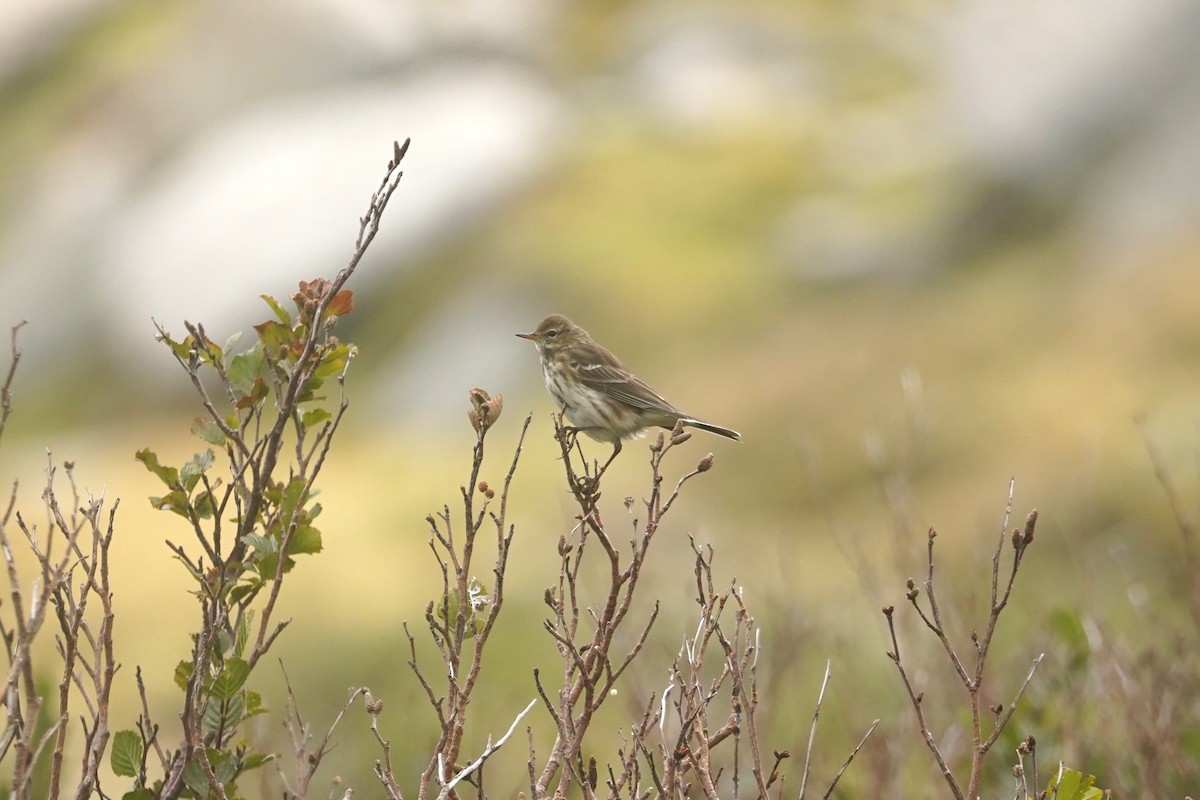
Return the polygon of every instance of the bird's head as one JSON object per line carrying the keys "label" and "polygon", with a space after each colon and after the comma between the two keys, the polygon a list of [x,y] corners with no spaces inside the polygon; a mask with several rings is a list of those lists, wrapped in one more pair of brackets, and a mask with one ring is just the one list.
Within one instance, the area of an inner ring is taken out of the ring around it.
{"label": "bird's head", "polygon": [[535,343],[540,354],[545,355],[562,350],[583,342],[587,339],[587,333],[577,326],[564,316],[557,314],[552,314],[544,319],[537,327],[533,333],[517,333],[518,337],[528,339]]}

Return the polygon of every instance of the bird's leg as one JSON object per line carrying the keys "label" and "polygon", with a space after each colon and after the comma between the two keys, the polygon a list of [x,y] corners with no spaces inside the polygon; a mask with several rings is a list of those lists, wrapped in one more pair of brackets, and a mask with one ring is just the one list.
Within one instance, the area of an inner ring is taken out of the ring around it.
{"label": "bird's leg", "polygon": [[603,475],[622,449],[622,444],[619,438],[614,442],[614,448],[612,453],[608,460],[605,463],[596,473],[595,481],[598,482],[601,476]]}
{"label": "bird's leg", "polygon": [[577,441],[578,434],[587,429],[564,424],[566,420],[567,407],[565,405],[560,409],[559,416],[559,424],[564,443],[568,450],[573,449]]}

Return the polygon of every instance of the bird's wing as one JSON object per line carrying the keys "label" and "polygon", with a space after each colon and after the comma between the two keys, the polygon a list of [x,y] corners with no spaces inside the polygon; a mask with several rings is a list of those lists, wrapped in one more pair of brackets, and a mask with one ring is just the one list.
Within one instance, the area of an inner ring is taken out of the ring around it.
{"label": "bird's wing", "polygon": [[681,413],[640,379],[627,370],[609,351],[597,345],[593,347],[579,348],[573,355],[573,365],[580,380],[587,387],[634,407],[647,410],[677,414]]}

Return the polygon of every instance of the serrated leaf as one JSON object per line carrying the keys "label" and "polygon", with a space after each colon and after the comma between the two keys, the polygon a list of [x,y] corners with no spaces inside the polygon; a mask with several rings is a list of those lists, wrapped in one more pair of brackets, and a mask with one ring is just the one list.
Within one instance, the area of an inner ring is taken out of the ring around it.
{"label": "serrated leaf", "polygon": [[150,497],[149,499],[153,507],[159,510],[165,510],[173,512],[185,518],[188,518],[189,501],[185,493],[181,490],[177,490],[161,497]]}
{"label": "serrated leaf", "polygon": [[208,750],[210,763],[217,778],[223,785],[227,785],[233,781],[237,776],[237,764],[236,760],[231,753],[224,752],[220,752],[210,748]]}
{"label": "serrated leaf", "polygon": [[289,349],[293,345],[295,334],[290,326],[273,320],[270,320],[253,326],[257,333],[266,351],[273,354]]}
{"label": "serrated leaf", "polygon": [[197,759],[194,758],[188,762],[183,771],[182,778],[184,783],[198,799],[204,800],[208,797],[209,789],[207,778],[202,767]]}
{"label": "serrated leaf", "polygon": [[341,343],[327,350],[323,355],[321,361],[313,371],[314,377],[321,378],[332,377],[341,373],[345,368],[347,363],[352,357],[352,346],[346,343]]}
{"label": "serrated leaf", "polygon": [[199,494],[196,498],[193,505],[195,511],[198,517],[202,519],[207,519],[212,517],[215,513],[215,505],[211,493],[204,491]]}
{"label": "serrated leaf", "polygon": [[194,419],[191,428],[191,432],[201,439],[211,444],[222,447],[225,443],[225,435],[218,424],[214,421],[198,417]]}
{"label": "serrated leaf", "polygon": [[297,512],[307,500],[307,495],[306,491],[307,481],[298,477],[292,479],[284,489],[280,502],[279,518],[285,525],[297,518]]}
{"label": "serrated leaf", "polygon": [[265,358],[260,345],[256,346],[233,357],[227,371],[230,382],[230,386],[236,396],[241,397],[249,396],[256,380],[260,377]]}
{"label": "serrated leaf", "polygon": [[227,629],[222,628],[217,635],[217,652],[224,654],[229,654],[233,644],[233,635]]}
{"label": "serrated leaf", "polygon": [[[259,575],[265,580],[271,581],[275,578],[279,563],[279,553],[272,553],[261,560],[258,565],[257,570]],[[294,566],[294,561],[289,557],[284,557],[283,570],[284,574],[289,573]]]}
{"label": "serrated leaf", "polygon": [[306,382],[303,387],[297,398],[297,403],[307,403],[326,399],[323,395],[318,395],[314,393],[322,387],[324,382],[322,378],[313,377]]}
{"label": "serrated leaf", "polygon": [[246,645],[249,639],[249,630],[252,614],[252,610],[247,610],[246,614],[241,618],[236,629],[232,649],[232,654],[235,658],[242,659]]}
{"label": "serrated leaf", "polygon": [[1052,796],[1060,800],[1102,800],[1104,792],[1093,785],[1095,780],[1094,776],[1078,772],[1068,768],[1063,768],[1061,776],[1056,775],[1050,779],[1047,788],[1047,796]]}
{"label": "serrated leaf", "polygon": [[196,349],[197,354],[202,362],[210,365],[221,360],[223,356],[222,348],[206,336],[204,339],[198,341],[198,345]]}
{"label": "serrated leaf", "polygon": [[174,468],[161,465],[155,453],[148,449],[142,449],[135,454],[135,459],[141,462],[169,488],[175,488],[179,485],[178,480],[178,471]]}
{"label": "serrated leaf", "polygon": [[182,467],[179,477],[184,489],[189,492],[193,489],[204,472],[211,468],[215,460],[214,453],[210,448],[203,453],[197,453]]}
{"label": "serrated leaf", "polygon": [[307,429],[311,428],[331,418],[331,413],[325,409],[318,408],[305,412],[301,418],[302,425]]}
{"label": "serrated leaf", "polygon": [[276,315],[281,322],[289,326],[293,323],[290,313],[285,309],[271,296],[264,294],[261,297]]}
{"label": "serrated leaf", "polygon": [[189,360],[191,351],[194,347],[194,341],[193,337],[189,335],[182,340],[175,340],[167,334],[160,334],[158,339],[166,344],[170,348],[177,358],[186,363]]}
{"label": "serrated leaf", "polygon": [[260,694],[251,690],[247,690],[245,697],[245,707],[247,716],[252,716],[264,713],[268,713],[269,709],[262,706],[262,700]]}
{"label": "serrated leaf", "polygon": [[110,756],[110,764],[114,774],[124,777],[136,777],[141,767],[143,752],[143,743],[139,734],[132,730],[123,730],[118,732],[113,736]]}
{"label": "serrated leaf", "polygon": [[[253,583],[243,583],[236,586],[229,593],[230,604],[237,604],[247,597],[261,588],[262,584],[261,580],[257,580]],[[240,655],[239,652],[234,654]]]}
{"label": "serrated leaf", "polygon": [[241,659],[231,658],[226,660],[220,672],[209,684],[208,691],[213,697],[223,701],[227,701],[234,697],[242,687],[250,674],[250,668],[247,662]]}
{"label": "serrated leaf", "polygon": [[236,727],[245,718],[244,705],[240,695],[224,701],[213,699],[205,706],[202,718],[202,724],[205,730],[211,733]]}
{"label": "serrated leaf", "polygon": [[253,549],[255,553],[262,555],[268,555],[276,551],[276,543],[272,540],[258,534],[251,533],[243,536],[242,541],[248,546]]}
{"label": "serrated leaf", "polygon": [[288,545],[287,551],[289,555],[312,554],[322,552],[322,539],[320,531],[314,527],[307,525],[303,525],[296,528]]}
{"label": "serrated leaf", "polygon": [[242,759],[242,773],[259,767],[274,760],[276,755],[268,753],[249,753]]}
{"label": "serrated leaf", "polygon": [[268,385],[261,376],[255,380],[250,395],[252,402],[257,404],[267,397],[269,393]]}
{"label": "serrated leaf", "polygon": [[180,661],[177,666],[174,672],[174,680],[181,690],[186,691],[188,683],[193,672],[193,663],[190,661]]}
{"label": "serrated leaf", "polygon": [[230,353],[234,352],[243,335],[243,331],[239,330],[229,336],[223,348],[223,352],[227,358]]}

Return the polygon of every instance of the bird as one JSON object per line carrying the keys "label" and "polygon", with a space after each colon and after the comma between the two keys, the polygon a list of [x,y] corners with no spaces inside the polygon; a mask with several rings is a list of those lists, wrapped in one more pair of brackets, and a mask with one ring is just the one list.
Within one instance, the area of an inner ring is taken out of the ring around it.
{"label": "bird", "polygon": [[614,451],[600,472],[605,471],[621,450],[623,440],[636,438],[653,426],[672,429],[679,423],[734,440],[740,440],[740,434],[734,430],[693,417],[675,407],[634,374],[611,352],[593,340],[586,331],[561,314],[550,314],[530,333],[517,333],[518,337],[533,341],[537,347],[547,388],[572,425],[572,433],[581,432],[598,441],[612,444]]}

